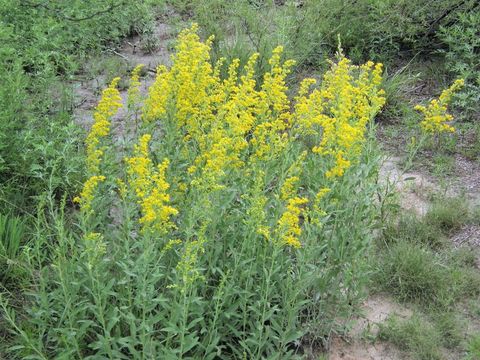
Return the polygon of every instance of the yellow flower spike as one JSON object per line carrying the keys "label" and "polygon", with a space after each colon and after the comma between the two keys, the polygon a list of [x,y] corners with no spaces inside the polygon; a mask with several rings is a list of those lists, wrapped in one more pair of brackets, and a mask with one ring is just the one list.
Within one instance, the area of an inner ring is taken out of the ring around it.
{"label": "yellow flower spike", "polygon": [[182,243],[182,240],[178,239],[169,240],[162,250],[161,253],[163,254],[167,252],[172,249],[175,245],[178,245]]}
{"label": "yellow flower spike", "polygon": [[277,230],[279,245],[285,245],[290,246],[296,248],[300,248],[301,246],[299,239],[298,239],[302,232],[300,226],[300,217],[303,211],[301,206],[307,203],[309,199],[297,197],[289,199],[286,207],[286,211],[282,215],[278,222],[278,226]]}
{"label": "yellow flower spike", "polygon": [[166,113],[168,100],[170,95],[171,89],[172,74],[163,64],[157,67],[156,79],[154,83],[150,86],[147,97],[144,103],[143,110],[143,120],[147,123],[159,119]]}
{"label": "yellow flower spike", "polygon": [[427,106],[417,105],[413,108],[423,114],[423,119],[420,123],[423,132],[427,134],[433,134],[445,132],[454,132],[455,128],[447,123],[453,120],[453,116],[447,112],[448,110],[448,106],[452,100],[453,94],[463,87],[464,83],[464,79],[458,79],[447,89],[443,90],[438,99],[433,99]]}
{"label": "yellow flower spike", "polygon": [[330,188],[321,188],[316,195],[316,200],[317,202],[324,198],[331,190]]}
{"label": "yellow flower spike", "polygon": [[116,181],[119,194],[121,199],[126,199],[128,191],[125,183],[122,179],[118,178],[117,177]]}
{"label": "yellow flower spike", "polygon": [[286,179],[281,189],[281,199],[284,200],[288,200],[295,192],[296,194],[296,187],[300,179],[300,178],[296,176],[293,176]]}
{"label": "yellow flower spike", "polygon": [[86,147],[87,157],[86,161],[88,170],[90,174],[98,174],[100,162],[103,155],[103,150],[99,147],[101,139],[107,136],[110,131],[110,120],[122,106],[120,93],[117,88],[120,78],[116,77],[105,90],[103,90],[101,99],[95,109],[94,116],[94,122],[90,131],[86,139]]}
{"label": "yellow flower spike", "polygon": [[206,225],[204,225],[198,230],[197,239],[186,242],[180,259],[177,264],[176,268],[181,284],[174,284],[169,287],[180,288],[180,292],[185,293],[195,281],[203,279],[203,277],[198,266],[200,255],[205,252],[204,245],[207,241],[205,234],[206,230]]}
{"label": "yellow flower spike", "polygon": [[139,139],[139,144],[134,146],[134,156],[126,159],[128,179],[129,184],[137,196],[141,210],[142,216],[139,221],[144,231],[157,231],[162,234],[166,233],[174,226],[170,219],[173,216],[178,214],[178,210],[168,205],[170,201],[170,197],[167,192],[170,186],[166,179],[166,171],[169,165],[169,160],[166,159],[155,169],[149,155],[149,151],[148,147],[151,139],[151,134],[145,134]]}
{"label": "yellow flower spike", "polygon": [[87,256],[87,265],[89,269],[93,269],[93,268],[100,259],[102,257],[106,254],[106,244],[104,238],[102,234],[93,232],[88,232],[90,233],[85,234],[83,238],[85,247],[85,253]]}
{"label": "yellow flower spike", "polygon": [[97,188],[99,183],[105,181],[105,176],[94,175],[89,178],[84,184],[83,188],[79,196],[75,197],[73,201],[80,204],[80,207],[83,212],[89,212],[92,208],[92,203],[94,198],[95,192]]}

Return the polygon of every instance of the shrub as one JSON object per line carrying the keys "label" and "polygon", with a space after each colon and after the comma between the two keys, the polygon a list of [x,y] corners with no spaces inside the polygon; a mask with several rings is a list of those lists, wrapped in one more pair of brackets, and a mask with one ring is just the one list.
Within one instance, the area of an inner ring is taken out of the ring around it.
{"label": "shrub", "polygon": [[446,62],[446,70],[453,76],[465,79],[465,86],[461,92],[455,98],[455,105],[462,110],[459,115],[462,120],[472,121],[478,118],[479,114],[478,103],[480,99],[480,62],[478,54],[480,50],[480,11],[477,9],[470,11],[462,12],[457,15],[452,25],[442,27],[439,33],[439,37],[446,47],[444,51]]}
{"label": "shrub", "polygon": [[428,56],[443,44],[436,36],[439,26],[449,27],[458,15],[463,12],[473,11],[477,5],[474,0],[461,1],[455,0],[438,0],[426,6],[425,2],[416,0],[387,0],[383,1],[361,0],[284,1],[263,1],[241,0],[229,2],[218,0],[204,0],[193,2],[181,0],[169,0],[173,6],[195,18],[205,30],[207,34],[215,34],[218,40],[214,45],[216,54],[229,54],[229,61],[236,56],[247,61],[249,51],[260,52],[259,67],[266,71],[268,66],[268,55],[277,44],[285,44],[286,54],[297,61],[300,68],[316,68],[323,67],[327,58],[336,51],[340,39],[347,55],[355,62],[360,62],[370,59],[394,64],[403,56],[408,58],[417,53],[422,53]]}
{"label": "shrub", "polygon": [[[78,232],[67,228],[62,210],[51,211],[56,226],[52,235],[49,227],[39,226],[35,242],[55,249],[47,265],[40,262],[37,294],[31,296],[24,317],[17,317],[5,298],[3,302],[4,314],[16,336],[13,350],[20,356],[36,356],[42,358],[72,357],[143,358],[292,358],[302,342],[329,335],[336,317],[346,313],[358,300],[366,280],[365,255],[376,210],[370,203],[376,188],[378,155],[367,134],[369,123],[382,106],[381,65],[370,62],[358,67],[341,55],[326,73],[320,86],[310,90],[315,80],[304,79],[294,102],[289,101],[285,80],[293,63],[282,59],[282,47],[275,48],[262,82],[255,81],[255,64],[259,54],[252,54],[242,71],[237,59],[227,65],[227,77],[221,77],[222,62],[210,65],[211,39],[201,43],[195,26],[180,33],[171,69],[161,66],[145,100],[138,90],[140,67],[134,71],[129,92],[129,135],[138,139],[133,147],[126,150],[110,136],[111,119],[121,105],[116,78],[104,92],[94,115],[94,123],[86,140],[86,179],[81,193],[73,200],[79,204]],[[137,127],[133,118],[140,111],[143,122]],[[37,247],[32,258],[41,257],[42,247]]]}

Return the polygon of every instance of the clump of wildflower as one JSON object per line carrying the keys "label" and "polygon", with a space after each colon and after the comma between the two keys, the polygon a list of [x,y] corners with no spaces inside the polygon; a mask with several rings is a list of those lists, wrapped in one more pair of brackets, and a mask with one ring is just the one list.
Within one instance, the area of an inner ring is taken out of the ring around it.
{"label": "clump of wildflower", "polygon": [[104,150],[100,145],[101,138],[106,137],[110,131],[110,121],[111,119],[122,105],[121,101],[121,97],[117,87],[120,78],[118,77],[113,79],[109,86],[103,90],[101,99],[95,109],[94,116],[94,122],[90,131],[86,139],[87,164],[87,168],[90,174],[99,174],[99,167]]}
{"label": "clump of wildflower", "polygon": [[359,67],[351,65],[350,61],[342,55],[337,63],[332,63],[331,69],[325,73],[320,88],[314,90],[308,95],[308,89],[316,82],[312,79],[307,79],[301,84],[293,118],[296,125],[296,131],[300,134],[319,136],[320,142],[312,148],[313,152],[322,155],[332,158],[333,166],[326,172],[326,176],[331,178],[343,176],[344,173],[359,156],[365,137],[366,126],[368,122],[381,108],[385,102],[384,91],[379,88],[382,80],[382,64],[376,64],[369,62]]}
{"label": "clump of wildflower", "polygon": [[455,128],[447,123],[453,120],[453,116],[447,112],[449,103],[450,103],[454,93],[464,86],[464,79],[458,79],[447,89],[443,91],[438,99],[433,99],[427,106],[417,105],[414,109],[420,111],[424,117],[420,124],[423,131],[428,134],[432,134],[446,132],[454,132]]}
{"label": "clump of wildflower", "polygon": [[73,201],[80,204],[81,210],[86,213],[92,209],[92,203],[94,198],[95,192],[97,188],[99,183],[105,181],[105,176],[99,175],[94,175],[89,178],[84,184],[83,188],[79,196],[75,197]]}
{"label": "clump of wildflower", "polygon": [[178,210],[168,205],[170,201],[170,196],[167,192],[170,186],[166,179],[166,170],[170,164],[167,158],[155,168],[152,161],[149,156],[148,146],[152,135],[146,134],[141,137],[138,145],[135,145],[134,152],[134,156],[126,159],[128,179],[130,185],[137,197],[142,213],[142,217],[138,220],[142,225],[144,231],[152,230],[162,234],[167,232],[173,226],[170,217],[178,214]]}

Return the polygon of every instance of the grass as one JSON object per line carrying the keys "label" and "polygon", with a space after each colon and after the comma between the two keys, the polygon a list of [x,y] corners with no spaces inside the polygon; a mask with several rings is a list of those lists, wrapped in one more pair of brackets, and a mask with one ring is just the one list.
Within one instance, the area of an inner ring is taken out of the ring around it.
{"label": "grass", "polygon": [[414,359],[423,360],[444,360],[440,348],[442,341],[442,336],[432,324],[417,315],[413,315],[409,320],[403,320],[394,316],[388,318],[385,323],[380,326],[378,337],[383,340],[389,341],[396,345]]}
{"label": "grass", "polygon": [[418,302],[424,305],[443,306],[449,306],[462,296],[474,295],[480,290],[479,275],[474,269],[475,263],[475,253],[466,249],[453,249],[448,241],[448,237],[475,219],[474,214],[467,206],[463,198],[435,199],[424,218],[419,218],[413,213],[402,213],[397,221],[393,221],[384,231],[384,242],[379,242],[380,259],[377,271],[377,282],[382,289],[393,294],[402,301]]}
{"label": "grass", "polygon": [[[21,218],[13,216],[0,214],[0,278],[5,284],[7,281],[16,281],[12,276],[12,269],[14,269],[18,262],[21,251],[21,247],[25,244],[25,240],[27,229],[26,225]],[[16,276],[21,275],[17,273]]]}
{"label": "grass", "polygon": [[472,336],[470,340],[469,341],[467,351],[467,355],[466,359],[469,360],[473,360],[480,359],[480,333],[476,335]]}
{"label": "grass", "polygon": [[[465,324],[470,320],[469,316],[478,317],[474,309],[464,310],[470,300],[474,304],[480,293],[480,274],[476,268],[476,253],[467,247],[454,249],[447,238],[466,225],[476,221],[475,210],[468,207],[464,198],[447,198],[435,197],[426,215],[420,218],[414,214],[402,212],[384,231],[384,240],[378,242],[377,253],[378,258],[373,287],[394,296],[401,302],[413,306],[416,312],[409,320],[391,316],[380,328],[379,339],[391,342],[407,353],[411,358],[420,360],[429,359],[444,359],[444,349],[456,353],[467,351],[469,345],[463,339],[468,335]],[[474,336],[471,341],[475,342]]]}
{"label": "grass", "polygon": [[452,279],[449,269],[444,266],[434,254],[433,252],[424,246],[401,242],[390,246],[386,252],[382,254],[382,259],[379,267],[377,280],[381,285],[382,289],[392,294],[402,301],[420,302],[424,304],[438,304],[452,301],[448,298],[452,295],[450,286]]}
{"label": "grass", "polygon": [[444,234],[448,235],[455,231],[459,230],[464,225],[470,223],[474,220],[472,212],[469,208],[468,202],[462,197],[451,198],[445,197],[447,198],[441,198],[435,199],[425,217],[425,223],[437,229]]}

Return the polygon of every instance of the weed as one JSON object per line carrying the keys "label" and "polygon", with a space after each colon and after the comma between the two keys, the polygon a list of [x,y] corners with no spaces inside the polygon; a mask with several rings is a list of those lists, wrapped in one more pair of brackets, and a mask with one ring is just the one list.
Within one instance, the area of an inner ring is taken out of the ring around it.
{"label": "weed", "polygon": [[412,301],[426,304],[443,302],[449,290],[448,286],[450,275],[446,268],[438,260],[430,250],[420,245],[404,242],[399,242],[393,244],[388,248],[380,261],[377,277],[379,283],[383,289],[396,296],[402,301]]}
{"label": "weed", "polygon": [[443,358],[440,348],[442,343],[442,336],[432,324],[422,318],[418,315],[413,315],[409,320],[403,320],[395,316],[389,317],[386,322],[380,325],[380,329],[378,335],[380,339],[390,341],[409,354],[413,359],[424,360],[442,360]]}
{"label": "weed", "polygon": [[[5,298],[2,304],[9,328],[15,335],[12,355],[45,357],[168,358],[294,358],[292,344],[329,335],[338,316],[346,316],[360,300],[366,279],[365,255],[377,209],[370,204],[377,187],[375,180],[379,157],[368,125],[383,104],[381,65],[370,62],[357,67],[341,54],[326,73],[319,87],[311,88],[315,80],[304,79],[294,100],[288,97],[286,80],[293,61],[283,61],[281,46],[273,50],[263,81],[257,83],[255,73],[258,54],[251,55],[243,69],[237,59],[226,65],[228,76],[210,62],[212,39],[202,42],[195,25],[181,32],[171,68],[161,66],[145,100],[138,90],[140,67],[134,68],[128,93],[127,111],[141,111],[139,125],[130,129],[138,142],[131,147],[118,147],[111,139],[112,118],[123,105],[116,77],[102,93],[86,143],[86,163],[83,188],[73,202],[79,205],[75,227],[67,226],[64,201],[59,207],[48,200],[40,213],[47,212],[50,218],[40,217],[30,259],[43,285],[29,297],[25,313],[17,317]],[[46,245],[48,261],[39,261]]]}
{"label": "weed", "polygon": [[466,359],[469,360],[475,360],[480,359],[480,334],[474,336],[469,340]]}
{"label": "weed", "polygon": [[434,200],[425,217],[425,222],[430,225],[439,229],[445,234],[449,234],[461,228],[465,224],[472,220],[471,213],[469,209],[468,204],[465,199],[461,197],[451,198],[439,198]]}
{"label": "weed", "polygon": [[417,244],[426,246],[433,249],[436,249],[444,247],[447,241],[445,236],[441,229],[434,224],[421,219],[414,213],[407,212],[401,214],[397,222],[390,221],[389,225],[384,232],[384,236],[387,243],[403,242],[407,242],[411,244]]}
{"label": "weed", "polygon": [[8,215],[0,214],[0,270],[0,278],[3,280],[10,278],[12,266],[14,268],[20,256],[21,248],[25,243],[26,227],[24,223],[20,218]]}

